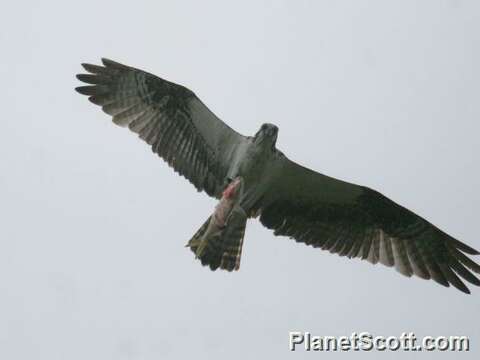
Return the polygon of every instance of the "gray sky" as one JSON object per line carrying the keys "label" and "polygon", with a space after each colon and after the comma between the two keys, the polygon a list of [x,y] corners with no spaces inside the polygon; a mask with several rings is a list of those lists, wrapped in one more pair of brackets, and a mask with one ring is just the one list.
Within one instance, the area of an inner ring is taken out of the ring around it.
{"label": "gray sky", "polygon": [[[460,359],[479,358],[480,340],[478,287],[471,296],[416,278],[408,279],[383,266],[338,257],[271,234],[255,220],[248,224],[240,272],[234,274],[211,271],[200,266],[184,245],[216,204],[177,175],[131,133],[113,125],[105,114],[73,91],[81,62],[97,62],[103,56],[138,67],[189,87],[223,120],[244,134],[253,134],[263,122],[272,122],[280,127],[278,147],[291,158],[322,173],[372,187],[428,219],[442,229],[478,249],[479,165],[480,3],[476,1],[241,1],[235,5],[220,1],[82,2],[13,2],[0,15],[2,127],[0,139],[0,359],[161,359],[271,358],[314,359],[324,354],[288,351],[288,330],[303,330],[318,335],[345,335],[366,330],[376,335],[398,335],[407,330],[423,335],[469,335],[472,351],[454,355]],[[452,358],[450,353],[398,353],[388,354],[394,358]],[[379,353],[329,353],[333,357],[373,357]]]}

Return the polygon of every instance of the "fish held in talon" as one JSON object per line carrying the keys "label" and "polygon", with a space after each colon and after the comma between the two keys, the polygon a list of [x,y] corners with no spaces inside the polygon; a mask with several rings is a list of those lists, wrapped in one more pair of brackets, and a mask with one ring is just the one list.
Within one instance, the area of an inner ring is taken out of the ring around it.
{"label": "fish held in talon", "polygon": [[242,180],[238,178],[229,184],[223,192],[222,198],[216,206],[214,212],[204,223],[187,244],[195,254],[196,258],[200,259],[204,265],[208,265],[213,269],[220,268],[228,270],[238,270],[240,265],[241,248],[247,220],[247,216],[245,212],[238,202],[241,196]]}

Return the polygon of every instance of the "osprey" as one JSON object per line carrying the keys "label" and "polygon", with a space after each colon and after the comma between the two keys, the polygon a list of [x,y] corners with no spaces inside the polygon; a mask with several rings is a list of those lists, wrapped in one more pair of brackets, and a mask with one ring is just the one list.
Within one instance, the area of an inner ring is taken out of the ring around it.
{"label": "osprey", "polygon": [[215,210],[187,244],[203,265],[207,265],[213,270],[220,268],[230,271],[239,269],[245,227],[249,218],[258,217],[261,223],[278,235],[286,236],[300,242],[350,258],[362,258],[374,264],[379,262],[390,267],[394,266],[403,275],[431,279],[447,287],[451,284],[465,293],[470,293],[461,278],[480,287],[480,280],[471,272],[480,273],[480,266],[464,254],[477,255],[478,251],[447,234],[421,217],[390,200],[375,190],[335,179],[306,168],[290,160],[275,147],[278,131],[275,125],[263,124],[254,136],[244,136],[233,130],[211,112],[191,90],[135,68],[102,58],[103,65],[81,64],[89,74],[79,74],[76,78],[90,85],[75,88],[79,93],[87,95],[92,103],[102,106],[103,111],[112,116],[115,124],[128,128],[142,139],[177,172],[191,182],[196,189],[220,200]]}

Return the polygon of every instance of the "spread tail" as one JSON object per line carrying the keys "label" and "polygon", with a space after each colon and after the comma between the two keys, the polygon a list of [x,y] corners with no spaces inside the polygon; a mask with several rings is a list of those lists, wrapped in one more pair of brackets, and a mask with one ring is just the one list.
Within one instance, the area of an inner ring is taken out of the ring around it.
{"label": "spread tail", "polygon": [[200,260],[203,266],[207,265],[213,270],[220,268],[230,271],[239,269],[244,235],[246,226],[247,216],[244,210],[239,206],[235,206],[229,215],[226,224],[222,227],[218,227],[212,217],[210,216],[187,244]]}

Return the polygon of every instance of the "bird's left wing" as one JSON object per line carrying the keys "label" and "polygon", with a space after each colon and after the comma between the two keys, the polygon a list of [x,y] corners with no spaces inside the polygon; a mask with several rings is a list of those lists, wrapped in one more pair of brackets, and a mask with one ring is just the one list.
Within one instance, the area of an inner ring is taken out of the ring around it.
{"label": "bird's left wing", "polygon": [[373,190],[338,180],[315,172],[291,161],[280,153],[271,167],[272,178],[267,192],[256,207],[263,225],[274,230],[275,235],[284,235],[296,240],[350,258],[356,257],[367,260],[374,264],[378,262],[388,266],[394,266],[401,273],[407,276],[416,275],[425,279],[432,279],[445,286],[451,284],[467,294],[468,289],[457,274],[474,285],[480,286],[480,280],[470,272],[480,273],[480,266],[467,257],[464,253],[473,255],[479,252],[445,233],[424,219]]}
{"label": "bird's left wing", "polygon": [[82,64],[85,70],[91,74],[77,74],[78,79],[90,85],[75,88],[80,93],[88,96],[91,102],[102,107],[103,111],[112,116],[115,124],[126,127],[136,133],[151,146],[153,151],[165,160],[171,167],[190,181],[199,191],[203,190],[211,196],[219,198],[226,183],[226,178],[232,155],[238,145],[247,139],[229,127],[209,110],[192,91],[180,85],[172,83],[144,71],[106,59],[102,59],[103,66],[88,64]]}

